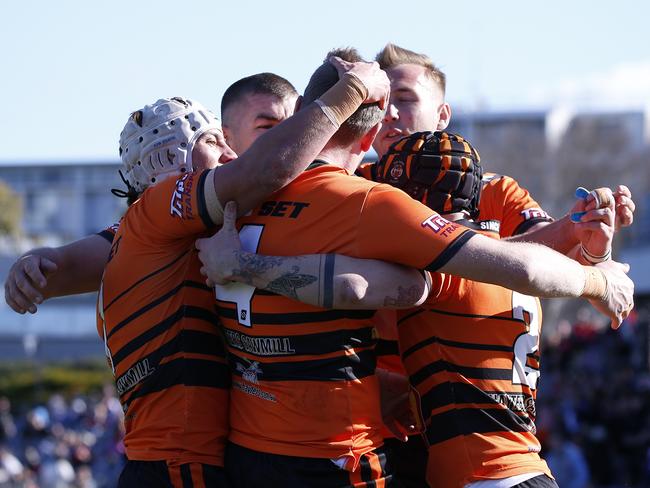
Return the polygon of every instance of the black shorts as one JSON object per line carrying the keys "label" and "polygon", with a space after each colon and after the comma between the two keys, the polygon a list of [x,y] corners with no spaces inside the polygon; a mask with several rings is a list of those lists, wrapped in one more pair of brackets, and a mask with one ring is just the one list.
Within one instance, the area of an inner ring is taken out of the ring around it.
{"label": "black shorts", "polygon": [[551,478],[543,474],[530,479],[514,486],[511,488],[559,488],[556,482]]}
{"label": "black shorts", "polygon": [[407,442],[403,442],[395,438],[385,439],[384,444],[390,451],[390,455],[394,469],[394,476],[404,486],[410,488],[429,488],[426,478],[426,473],[428,458],[428,449],[422,436],[420,435],[412,435]]}
{"label": "black shorts", "polygon": [[118,488],[227,488],[231,486],[227,481],[223,467],[198,463],[192,463],[170,466],[164,461],[127,461],[118,481]]}
{"label": "black shorts", "polygon": [[380,448],[361,457],[359,466],[354,473],[341,468],[329,459],[286,456],[255,451],[230,443],[226,450],[225,469],[232,486],[239,488],[339,488],[361,488],[378,486],[378,482],[387,488],[402,487],[393,479],[384,449]]}

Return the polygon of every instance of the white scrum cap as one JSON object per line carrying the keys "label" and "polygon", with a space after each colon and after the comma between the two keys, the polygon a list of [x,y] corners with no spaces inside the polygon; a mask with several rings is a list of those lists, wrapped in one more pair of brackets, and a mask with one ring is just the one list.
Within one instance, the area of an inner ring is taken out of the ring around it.
{"label": "white scrum cap", "polygon": [[133,187],[138,193],[169,176],[191,171],[192,167],[191,155],[195,143],[203,133],[211,129],[221,129],[219,119],[209,110],[199,103],[190,99],[175,97],[168,99],[160,99],[154,103],[132,113],[120,136],[119,151],[123,165],[123,176],[129,186]]}

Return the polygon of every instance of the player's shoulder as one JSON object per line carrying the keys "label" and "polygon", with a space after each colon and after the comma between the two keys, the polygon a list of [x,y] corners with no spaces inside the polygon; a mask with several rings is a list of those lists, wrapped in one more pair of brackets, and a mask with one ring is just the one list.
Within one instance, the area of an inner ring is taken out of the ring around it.
{"label": "player's shoulder", "polygon": [[484,173],[482,178],[482,182],[484,187],[488,186],[509,185],[518,185],[518,182],[513,177],[506,175],[495,173],[489,173]]}

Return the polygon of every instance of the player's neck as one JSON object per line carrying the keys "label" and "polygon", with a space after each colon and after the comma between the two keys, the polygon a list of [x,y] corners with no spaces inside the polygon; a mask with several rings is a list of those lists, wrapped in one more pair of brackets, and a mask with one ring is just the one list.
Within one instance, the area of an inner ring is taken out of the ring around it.
{"label": "player's neck", "polygon": [[333,147],[325,147],[318,156],[317,159],[325,161],[335,166],[341,167],[351,174],[354,173],[361,162],[363,157],[363,153],[354,153],[349,150],[349,148]]}

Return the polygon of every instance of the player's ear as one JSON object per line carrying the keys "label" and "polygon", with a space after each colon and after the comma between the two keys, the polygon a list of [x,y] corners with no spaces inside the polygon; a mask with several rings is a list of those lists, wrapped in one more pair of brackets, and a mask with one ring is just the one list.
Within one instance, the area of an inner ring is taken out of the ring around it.
{"label": "player's ear", "polygon": [[379,122],[368,131],[362,138],[360,142],[362,151],[367,152],[371,148],[372,144],[378,133],[383,123]]}
{"label": "player's ear", "polygon": [[228,126],[222,124],[222,132],[224,136],[224,138],[227,144],[232,147],[231,143],[232,141],[232,132],[229,128]]}
{"label": "player's ear", "polygon": [[450,122],[451,116],[451,108],[448,103],[444,102],[439,109],[439,120],[437,125],[436,130],[445,130],[448,126]]}
{"label": "player's ear", "polygon": [[302,105],[303,98],[302,96],[298,96],[296,100],[295,105],[294,114],[297,113],[300,109]]}

